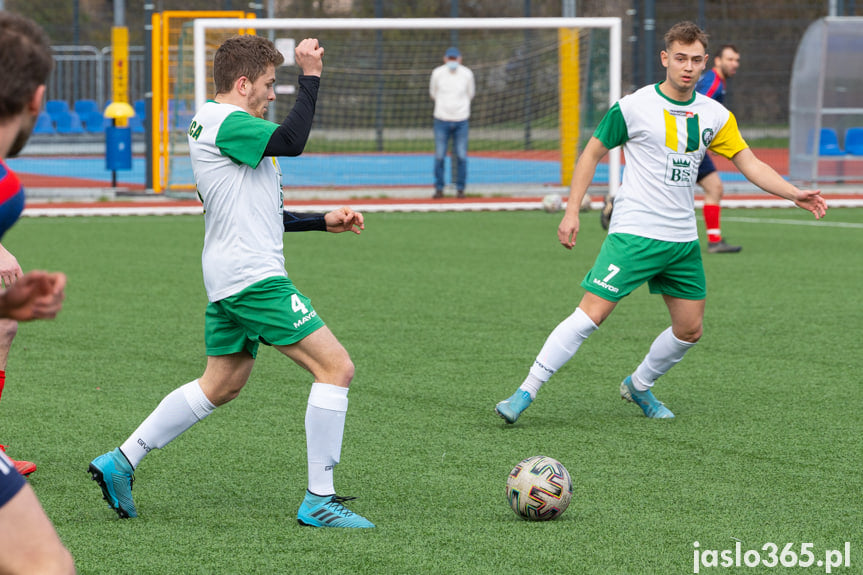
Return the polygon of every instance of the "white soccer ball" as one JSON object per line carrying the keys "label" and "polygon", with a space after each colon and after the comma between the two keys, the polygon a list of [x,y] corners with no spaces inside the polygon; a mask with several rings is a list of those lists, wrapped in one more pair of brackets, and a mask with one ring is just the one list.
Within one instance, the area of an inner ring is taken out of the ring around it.
{"label": "white soccer ball", "polygon": [[551,213],[555,213],[559,211],[562,207],[562,199],[560,195],[556,194],[548,194],[543,198],[542,203],[542,207],[545,212]]}
{"label": "white soccer ball", "polygon": [[540,455],[527,458],[516,465],[509,474],[506,486],[507,499],[514,512],[523,519],[533,521],[551,520],[560,516],[568,507],[572,496],[572,481],[569,473],[560,462],[550,457]]}

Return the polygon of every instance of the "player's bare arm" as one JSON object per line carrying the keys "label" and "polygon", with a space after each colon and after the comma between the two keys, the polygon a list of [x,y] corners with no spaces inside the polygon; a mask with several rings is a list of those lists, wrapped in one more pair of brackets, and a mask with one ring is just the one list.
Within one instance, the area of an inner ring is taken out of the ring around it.
{"label": "player's bare arm", "polygon": [[338,233],[349,231],[359,235],[364,228],[364,218],[362,213],[354,211],[350,207],[344,206],[325,214],[325,220],[327,232]]}
{"label": "player's bare arm", "polygon": [[13,254],[0,245],[0,281],[2,281],[2,287],[9,287],[22,276],[23,272],[17,260]]}
{"label": "player's bare arm", "polygon": [[771,167],[759,159],[748,147],[738,153],[731,159],[739,171],[750,181],[767,192],[794,202],[799,207],[811,212],[818,219],[824,216],[827,210],[827,203],[820,194],[820,190],[801,190],[785,180]]}
{"label": "player's bare arm", "polygon": [[315,76],[321,77],[322,71],[322,58],[324,53],[324,49],[315,38],[306,38],[299,43],[295,49],[295,56],[296,62],[303,72],[304,75]]}
{"label": "player's bare arm", "polygon": [[558,239],[565,248],[572,249],[575,244],[579,228],[579,210],[583,199],[594,176],[599,161],[607,154],[608,150],[597,137],[591,137],[577,161],[572,179],[566,211],[558,229]]}

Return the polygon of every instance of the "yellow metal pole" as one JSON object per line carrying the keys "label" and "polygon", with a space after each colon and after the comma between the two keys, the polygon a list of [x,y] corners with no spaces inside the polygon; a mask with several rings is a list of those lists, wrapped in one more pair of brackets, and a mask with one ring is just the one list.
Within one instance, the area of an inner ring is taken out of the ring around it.
{"label": "yellow metal pole", "polygon": [[152,182],[154,193],[160,193],[164,191],[161,179],[161,166],[163,155],[160,144],[161,140],[161,111],[162,107],[161,96],[161,77],[162,55],[161,30],[161,17],[160,13],[154,13],[152,17],[151,46],[152,51],[151,58],[151,65],[152,115],[151,122],[152,126],[151,135],[152,173]]}
{"label": "yellow metal pole", "polygon": [[559,92],[560,110],[559,117],[561,168],[561,185],[568,186],[571,182],[576,157],[579,138],[580,107],[579,50],[579,31],[575,29],[559,29]]}
{"label": "yellow metal pole", "polygon": [[160,122],[161,128],[160,145],[162,190],[167,190],[169,178],[168,172],[169,168],[170,128],[169,120],[170,78],[171,56],[171,12],[166,12],[163,16],[160,44],[162,62],[160,83]]}
{"label": "yellow metal pole", "polygon": [[[111,31],[112,45],[112,104],[129,104],[128,93],[129,66],[128,47],[128,28],[114,26]],[[115,118],[115,126],[124,127],[128,125],[128,117],[119,116]]]}

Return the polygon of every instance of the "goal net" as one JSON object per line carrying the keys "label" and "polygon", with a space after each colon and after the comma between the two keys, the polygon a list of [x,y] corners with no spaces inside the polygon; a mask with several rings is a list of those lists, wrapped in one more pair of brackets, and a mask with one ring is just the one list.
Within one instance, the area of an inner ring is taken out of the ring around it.
{"label": "goal net", "polygon": [[[286,197],[292,189],[349,189],[355,194],[385,195],[395,187],[433,187],[433,103],[428,92],[431,71],[442,63],[447,47],[457,46],[476,79],[476,94],[471,107],[467,193],[527,193],[569,184],[576,152],[583,146],[610,105],[620,97],[620,20],[616,18],[500,18],[486,19],[255,19],[255,33],[271,37],[286,55],[286,65],[277,71],[277,98],[269,117],[279,123],[294,104],[298,69],[293,63],[293,44],[306,37],[317,37],[325,50],[323,76],[311,135],[302,157],[281,160]],[[193,68],[194,92],[190,92],[188,83],[178,83],[175,101],[195,110],[213,95],[212,59],[220,43],[244,25],[243,20],[199,19],[189,28],[193,38],[181,38],[183,46],[193,45],[192,59],[184,48],[178,66]],[[171,145],[169,187],[193,188],[192,174],[183,136]],[[611,170],[606,164],[597,171],[596,183],[615,186],[619,175],[619,155],[610,153]],[[450,183],[451,161],[447,158],[446,179]]]}

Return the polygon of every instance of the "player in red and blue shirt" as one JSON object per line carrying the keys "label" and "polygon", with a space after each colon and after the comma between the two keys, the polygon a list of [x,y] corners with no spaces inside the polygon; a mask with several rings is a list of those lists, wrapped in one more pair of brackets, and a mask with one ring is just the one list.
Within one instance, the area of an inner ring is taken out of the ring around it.
{"label": "player in red and blue shirt", "polygon": [[[7,167],[0,154],[0,240],[20,217],[24,207],[25,195],[23,187],[17,176]],[[0,319],[0,397],[5,384],[6,358],[17,330],[17,324],[13,319]],[[16,258],[0,244],[0,289],[7,288],[23,275]],[[20,460],[11,460],[14,464],[16,470],[23,475],[28,475],[36,470],[36,465],[30,461]],[[28,139],[19,132],[12,143],[12,147],[3,155],[15,155]],[[0,445],[0,451],[5,451],[5,446]],[[28,136],[30,131],[25,130]]]}
{"label": "player in red and blue shirt", "polygon": [[23,187],[15,174],[7,166],[1,159],[0,162],[0,240],[7,230],[16,222],[23,210],[25,196]]}
{"label": "player in red and blue shirt", "polygon": [[[20,181],[2,160],[16,155],[25,145],[41,109],[53,64],[51,44],[45,32],[32,20],[8,11],[0,11],[0,66],[4,81],[0,83],[0,238],[14,224],[23,210],[24,194]],[[74,560],[63,544],[41,506],[32,488],[17,469],[19,464],[8,457],[0,446],[0,564],[1,573],[38,573],[75,574]],[[15,330],[14,320],[28,320],[55,317],[62,306],[66,279],[64,274],[35,271],[22,274],[16,259],[0,246],[0,316],[7,324],[0,328],[0,353],[3,363]]]}
{"label": "player in red and blue shirt", "polygon": [[[0,240],[18,219],[23,210],[25,197],[23,186],[13,171],[0,158]],[[6,358],[17,330],[17,325],[14,320],[6,319],[0,319],[0,398],[5,384]],[[19,278],[23,273],[16,259],[10,252],[0,245],[0,289],[7,288]],[[22,460],[12,460],[17,471],[23,475],[28,475],[36,470],[36,466],[33,462]],[[5,446],[0,443],[0,451],[5,451]]]}
{"label": "player in red and blue shirt", "polygon": [[696,86],[697,91],[723,104],[726,92],[726,78],[718,68],[714,68],[704,73],[698,82]]}
{"label": "player in red and blue shirt", "polygon": [[[711,159],[710,155],[705,155],[698,171],[697,182],[703,189],[705,194],[703,212],[708,238],[708,253],[735,253],[741,251],[742,247],[729,245],[722,238],[720,224],[720,203],[723,193],[723,186],[716,168]],[[714,68],[704,73],[699,80],[696,86],[696,91],[724,104],[726,92],[726,80],[734,75],[739,67],[740,59],[739,51],[732,45],[726,44],[720,48],[714,60]]]}

